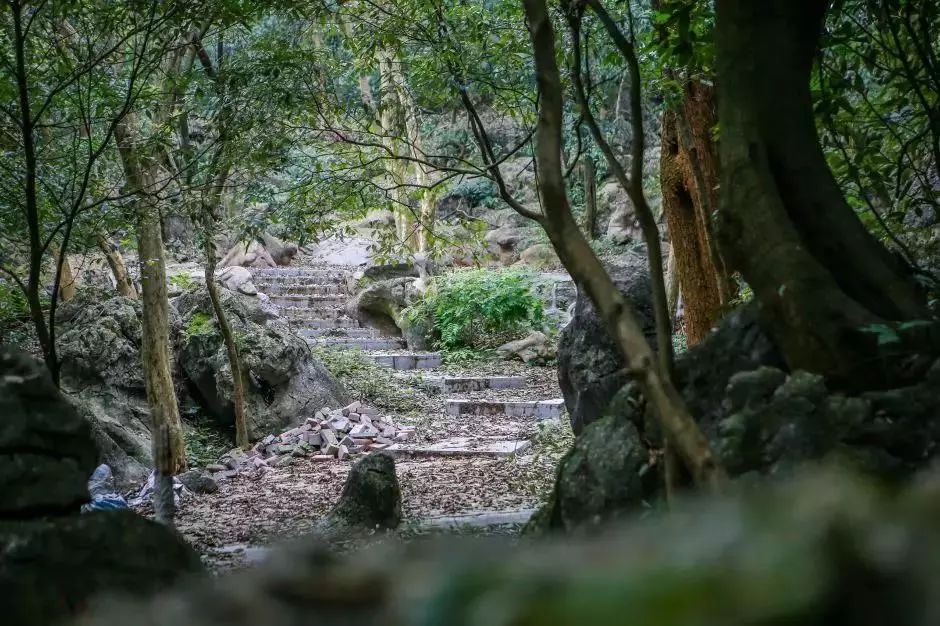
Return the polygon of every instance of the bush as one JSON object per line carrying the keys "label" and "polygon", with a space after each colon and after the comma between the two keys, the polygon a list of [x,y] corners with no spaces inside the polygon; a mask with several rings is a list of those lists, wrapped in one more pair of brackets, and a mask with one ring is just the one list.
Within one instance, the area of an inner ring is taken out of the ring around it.
{"label": "bush", "polygon": [[534,328],[540,328],[544,318],[543,303],[533,291],[533,276],[528,272],[514,269],[494,270],[483,269],[454,272],[437,278],[423,299],[404,312],[412,323],[425,322],[432,330],[432,337],[441,348],[450,351],[465,348],[480,350],[495,347]]}

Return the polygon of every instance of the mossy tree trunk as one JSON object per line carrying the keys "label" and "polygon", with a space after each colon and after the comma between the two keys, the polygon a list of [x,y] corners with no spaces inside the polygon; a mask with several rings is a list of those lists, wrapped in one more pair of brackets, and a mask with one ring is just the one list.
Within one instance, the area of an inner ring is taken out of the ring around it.
{"label": "mossy tree trunk", "polygon": [[185,447],[179,411],[171,371],[171,359],[169,335],[169,311],[163,238],[156,194],[163,176],[156,160],[145,156],[137,144],[137,115],[132,113],[116,127],[116,137],[128,188],[135,193],[143,313],[141,349],[147,399],[151,414],[151,432],[158,496],[153,500],[159,521],[172,525],[174,515],[172,492],[172,477],[186,469]]}
{"label": "mossy tree trunk", "polygon": [[824,0],[764,0],[760,2],[716,1],[716,31],[721,178],[720,241],[729,263],[742,274],[760,301],[789,365],[826,375],[834,381],[853,387],[893,384],[910,375],[901,371],[899,352],[884,361],[876,335],[863,329],[929,317],[924,296],[903,261],[891,255],[865,228],[845,200],[825,160],[816,131],[809,81],[829,3]]}
{"label": "mossy tree trunk", "polygon": [[97,245],[104,255],[113,275],[116,285],[116,289],[120,295],[133,299],[138,299],[138,293],[133,281],[128,273],[124,259],[117,244],[106,235],[102,233],[97,236]]}

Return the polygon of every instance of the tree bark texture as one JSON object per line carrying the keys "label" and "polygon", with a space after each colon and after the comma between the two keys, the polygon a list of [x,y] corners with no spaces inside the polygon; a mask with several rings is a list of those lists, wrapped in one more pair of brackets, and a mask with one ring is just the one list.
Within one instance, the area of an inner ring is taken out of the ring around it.
{"label": "tree bark texture", "polygon": [[862,330],[872,324],[929,318],[924,298],[905,265],[870,235],[845,201],[827,165],[816,134],[809,81],[828,4],[825,0],[764,0],[760,2],[716,0],[716,34],[720,128],[721,202],[719,225],[720,244],[731,265],[740,271],[764,307],[772,330],[790,366],[820,373],[848,386],[889,384],[897,368],[880,361],[876,335]]}
{"label": "tree bark texture", "polygon": [[563,114],[562,88],[555,55],[555,38],[545,0],[523,0],[534,50],[536,77],[540,98],[540,106],[535,138],[541,197],[544,214],[540,221],[560,259],[575,281],[591,298],[623,356],[628,367],[659,419],[666,436],[698,485],[717,491],[723,487],[725,475],[707,440],[691,416],[667,374],[663,374],[629,303],[615,286],[574,219],[566,193],[561,161]]}
{"label": "tree bark texture", "polygon": [[106,235],[102,233],[98,235],[97,240],[98,247],[103,253],[115,280],[116,285],[116,289],[120,295],[132,299],[137,299],[138,295],[136,287],[127,270],[125,262],[118,246]]}
{"label": "tree bark texture", "polygon": [[162,176],[156,161],[141,154],[135,142],[137,123],[136,115],[131,114],[117,126],[116,137],[129,190],[135,191],[143,314],[142,329],[142,356],[147,398],[151,413],[151,427],[155,468],[159,475],[173,476],[186,469],[185,445],[172,375],[169,335],[169,310],[162,229],[156,200],[152,194]]}
{"label": "tree bark texture", "polygon": [[[704,152],[707,158],[700,158],[702,174],[702,185],[697,184],[691,161],[692,156],[680,140],[678,118],[683,112],[667,111],[663,117],[660,168],[663,211],[669,231],[672,248],[684,304],[684,322],[688,345],[694,345],[703,339],[720,318],[725,300],[718,282],[721,272],[714,262],[710,242],[710,217],[707,206],[717,206],[717,155],[714,149]],[[709,123],[706,132],[715,124],[709,117],[700,117],[695,122]],[[709,195],[703,202],[703,191]],[[700,156],[703,150],[696,149]]]}
{"label": "tree bark texture", "polygon": [[584,209],[585,233],[590,240],[594,240],[596,236],[597,224],[597,205],[596,172],[593,160],[589,155],[582,156],[582,168],[584,192]]}

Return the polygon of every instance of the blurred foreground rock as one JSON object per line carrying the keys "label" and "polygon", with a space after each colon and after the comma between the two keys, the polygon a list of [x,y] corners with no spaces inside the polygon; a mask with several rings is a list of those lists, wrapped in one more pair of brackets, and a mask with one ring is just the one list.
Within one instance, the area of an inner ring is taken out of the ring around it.
{"label": "blurred foreground rock", "polygon": [[330,555],[310,543],[295,545],[259,568],[186,588],[144,604],[120,604],[98,609],[80,623],[101,626],[121,626],[125,624],[213,626],[321,624],[386,624],[436,626],[469,625],[715,626],[844,625],[935,626],[940,608],[940,486],[936,481],[921,484],[899,497],[889,497],[864,482],[839,473],[817,472],[781,486],[762,488],[744,497],[680,504],[673,513],[596,534],[591,539],[515,544],[500,540],[428,542],[372,547],[346,559]]}
{"label": "blurred foreground rock", "polygon": [[80,506],[90,500],[86,481],[95,468],[97,453],[90,426],[52,384],[42,364],[10,348],[0,347],[0,617],[0,622],[14,626],[53,624],[83,609],[95,594],[114,592],[144,595],[167,586],[185,573],[202,571],[198,555],[171,530],[126,511],[97,512],[79,515]]}

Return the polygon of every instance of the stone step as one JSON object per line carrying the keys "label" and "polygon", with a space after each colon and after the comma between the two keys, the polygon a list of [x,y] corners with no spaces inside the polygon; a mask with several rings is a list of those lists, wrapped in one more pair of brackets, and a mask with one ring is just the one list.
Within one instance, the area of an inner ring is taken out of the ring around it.
{"label": "stone step", "polygon": [[347,270],[332,268],[286,267],[284,268],[255,268],[251,269],[254,284],[269,282],[307,283],[314,279],[318,279],[321,283],[341,281],[346,281]]}
{"label": "stone step", "polygon": [[397,354],[375,354],[370,357],[378,364],[398,370],[431,369],[442,366],[443,361],[441,353],[399,353]]}
{"label": "stone step", "polygon": [[273,298],[281,296],[301,295],[331,295],[336,294],[340,295],[345,294],[345,290],[342,284],[330,284],[312,283],[308,284],[288,283],[276,283],[264,285],[263,287],[256,286],[259,290]]}
{"label": "stone step", "polygon": [[379,330],[372,328],[327,327],[325,328],[317,328],[301,329],[297,331],[298,335],[306,339],[332,338],[382,338],[383,336]]}
{"label": "stone step", "polygon": [[311,330],[330,329],[359,329],[359,324],[358,320],[347,317],[333,317],[329,318],[316,318],[293,320],[290,325],[292,329],[299,333]]}
{"label": "stone step", "polygon": [[331,337],[323,337],[311,340],[308,340],[312,345],[337,349],[357,349],[367,351],[388,350],[405,349],[406,345],[403,339],[388,337],[371,338],[367,337],[343,338]]}
{"label": "stone step", "polygon": [[520,376],[484,376],[480,377],[437,377],[425,379],[422,383],[427,390],[440,393],[460,393],[478,391],[489,389],[501,389],[520,388],[525,386],[525,378]]}
{"label": "stone step", "polygon": [[384,451],[397,456],[433,456],[440,457],[469,456],[497,458],[510,456],[522,452],[531,446],[531,442],[527,440],[505,440],[483,439],[464,437],[457,437],[429,444],[411,443],[400,443],[389,446]]}
{"label": "stone step", "polygon": [[411,523],[419,528],[431,530],[435,529],[458,530],[465,528],[484,528],[496,526],[526,524],[530,519],[537,509],[517,509],[502,511],[486,511],[446,516],[437,516],[419,519]]}
{"label": "stone step", "polygon": [[445,399],[445,413],[452,416],[469,415],[502,415],[518,417],[534,417],[539,420],[560,418],[565,407],[563,399],[542,400],[538,401]]}
{"label": "stone step", "polygon": [[270,299],[273,304],[286,308],[323,308],[327,307],[336,308],[344,308],[346,302],[348,298],[345,294],[327,294],[305,295],[301,294],[279,295],[269,295]]}
{"label": "stone step", "polygon": [[341,308],[321,306],[315,307],[282,307],[280,312],[281,316],[287,318],[288,320],[301,322],[320,319],[331,319],[348,318],[345,309]]}

